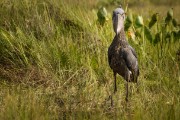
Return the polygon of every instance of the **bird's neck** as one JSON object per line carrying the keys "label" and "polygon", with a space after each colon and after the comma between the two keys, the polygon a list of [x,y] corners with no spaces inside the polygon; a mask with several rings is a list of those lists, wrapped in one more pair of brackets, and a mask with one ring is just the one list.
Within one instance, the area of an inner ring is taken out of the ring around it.
{"label": "bird's neck", "polygon": [[124,29],[120,29],[122,30],[117,34],[116,34],[113,42],[116,44],[118,44],[122,46],[127,46],[128,44],[128,42],[127,42],[125,33]]}
{"label": "bird's neck", "polygon": [[116,37],[119,38],[117,39],[122,41],[125,40],[126,42],[126,37],[125,32],[123,27],[120,32],[116,34]]}

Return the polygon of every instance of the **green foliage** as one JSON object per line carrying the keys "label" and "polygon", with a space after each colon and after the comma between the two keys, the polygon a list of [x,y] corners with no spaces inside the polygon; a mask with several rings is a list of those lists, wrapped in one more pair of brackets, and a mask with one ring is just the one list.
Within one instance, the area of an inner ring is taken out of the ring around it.
{"label": "green foliage", "polygon": [[98,11],[97,14],[98,18],[98,22],[101,23],[99,24],[103,26],[105,24],[107,17],[107,12],[105,7],[101,7]]}
{"label": "green foliage", "polygon": [[[157,47],[158,55],[158,59],[161,59],[169,53],[166,53],[170,51],[168,51],[170,44],[171,46],[172,42],[178,42],[179,40],[179,36],[178,32],[180,29],[180,27],[179,27],[176,19],[174,18],[173,17],[173,9],[169,9],[171,10],[167,11],[167,15],[164,20],[164,17],[160,18],[159,12],[152,15],[150,21],[147,22],[148,26],[144,24],[142,16],[134,16],[135,18],[135,22],[129,22],[132,21],[129,16],[127,17],[125,27],[126,29],[124,30],[128,31],[128,29],[133,29],[134,33],[135,31],[136,38],[142,39],[144,47],[146,43],[145,40],[145,38],[153,45]],[[131,14],[133,13],[129,13]],[[132,16],[134,15],[130,15]]]}
{"label": "green foliage", "polygon": [[169,22],[172,21],[173,17],[173,9],[171,8],[167,13],[167,15],[165,19],[165,23],[167,24],[171,23]]}
{"label": "green foliage", "polygon": [[125,27],[126,32],[132,25],[133,21],[133,16],[131,12],[130,12],[126,18]]}
{"label": "green foliage", "polygon": [[138,27],[143,27],[144,25],[142,16],[137,16],[136,20],[135,21],[136,28],[137,27],[140,28]]}
{"label": "green foliage", "polygon": [[146,26],[144,26],[144,33],[148,40],[152,43],[153,39],[150,29]]}
{"label": "green foliage", "polygon": [[133,17],[132,13],[129,13],[129,14],[126,19],[126,20],[128,23],[132,23],[133,21]]}
{"label": "green foliage", "polygon": [[152,15],[151,20],[149,23],[149,27],[150,29],[153,25],[154,27],[154,25],[158,20],[158,13],[156,13]]}
{"label": "green foliage", "polygon": [[161,37],[161,33],[156,33],[155,38],[153,44],[155,45],[160,42],[161,38],[160,35]]}
{"label": "green foliage", "polygon": [[174,27],[178,27],[177,20],[173,18],[172,22]]}
{"label": "green foliage", "polygon": [[18,28],[16,28],[16,33],[9,32],[5,30],[1,30],[0,32],[1,40],[0,44],[1,48],[1,58],[0,58],[2,63],[6,64],[6,62],[9,62],[13,64],[17,64],[17,66],[27,66],[31,60],[32,63],[36,61],[32,53],[31,54],[33,47],[33,40],[31,36],[28,36],[28,37]]}

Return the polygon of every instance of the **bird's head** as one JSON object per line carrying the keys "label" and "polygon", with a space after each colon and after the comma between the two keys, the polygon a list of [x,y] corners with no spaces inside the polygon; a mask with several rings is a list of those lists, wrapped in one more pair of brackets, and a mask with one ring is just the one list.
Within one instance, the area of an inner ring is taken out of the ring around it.
{"label": "bird's head", "polygon": [[113,11],[113,15],[112,18],[114,31],[116,34],[120,33],[120,31],[124,28],[125,14],[124,10],[121,8],[121,6],[117,8]]}

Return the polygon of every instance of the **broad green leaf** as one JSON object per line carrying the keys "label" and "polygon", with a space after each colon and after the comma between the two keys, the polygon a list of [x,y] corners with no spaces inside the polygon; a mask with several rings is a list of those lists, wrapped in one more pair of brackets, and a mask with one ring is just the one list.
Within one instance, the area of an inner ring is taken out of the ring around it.
{"label": "broad green leaf", "polygon": [[156,33],[155,38],[153,42],[153,43],[155,46],[158,42],[159,44],[160,39],[161,41],[160,33]]}
{"label": "broad green leaf", "polygon": [[172,35],[174,36],[174,42],[178,41],[179,39],[180,41],[180,30],[178,31],[172,31]]}
{"label": "broad green leaf", "polygon": [[97,14],[99,23],[102,25],[104,25],[104,24],[106,20],[107,15],[107,11],[105,7],[101,7],[98,11]]}
{"label": "broad green leaf", "polygon": [[165,38],[166,39],[170,39],[171,37],[171,33],[167,32]]}
{"label": "broad green leaf", "polygon": [[124,30],[125,28],[125,31],[129,31],[127,30],[131,27],[132,23],[130,23],[127,21],[126,21],[124,26],[125,26]]}
{"label": "broad green leaf", "polygon": [[167,12],[167,16],[171,17],[172,19],[173,17],[173,8],[169,9],[169,11]]}
{"label": "broad green leaf", "polygon": [[156,13],[152,15],[151,20],[149,23],[149,28],[150,28],[157,22],[158,18],[158,13]]}
{"label": "broad green leaf", "polygon": [[135,23],[137,27],[142,27],[144,25],[143,21],[143,17],[142,16],[138,16],[136,19]]}
{"label": "broad green leaf", "polygon": [[178,25],[177,20],[173,18],[172,22],[174,27],[177,27]]}
{"label": "broad green leaf", "polygon": [[152,43],[153,38],[150,30],[147,26],[144,26],[144,33],[147,39]]}
{"label": "broad green leaf", "polygon": [[127,17],[126,20],[127,22],[132,23],[133,21],[133,16],[131,12],[130,12]]}
{"label": "broad green leaf", "polygon": [[129,13],[129,14],[126,19],[125,24],[125,31],[129,31],[128,30],[131,26],[133,22],[133,18],[132,13]]}
{"label": "broad green leaf", "polygon": [[142,37],[140,31],[136,30],[135,35],[136,37],[140,37],[141,38]]}
{"label": "broad green leaf", "polygon": [[167,24],[171,23],[170,22],[173,18],[173,9],[171,8],[167,13],[167,15],[165,19],[165,23]]}

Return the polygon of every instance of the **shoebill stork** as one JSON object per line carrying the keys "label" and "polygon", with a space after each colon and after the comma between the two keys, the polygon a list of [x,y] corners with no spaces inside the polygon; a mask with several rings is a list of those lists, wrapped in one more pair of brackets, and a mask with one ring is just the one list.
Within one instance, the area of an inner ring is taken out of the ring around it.
{"label": "shoebill stork", "polygon": [[139,75],[139,69],[138,64],[137,55],[134,49],[129,45],[127,39],[126,41],[126,37],[124,29],[125,14],[124,10],[120,7],[118,8],[116,8],[113,12],[112,20],[113,22],[113,27],[115,34],[115,36],[111,44],[108,49],[108,60],[110,68],[113,70],[114,76],[114,92],[115,94],[117,90],[116,81],[116,75],[118,74],[123,77],[126,81],[126,101],[128,101],[128,83],[131,82],[137,83],[137,79]]}

